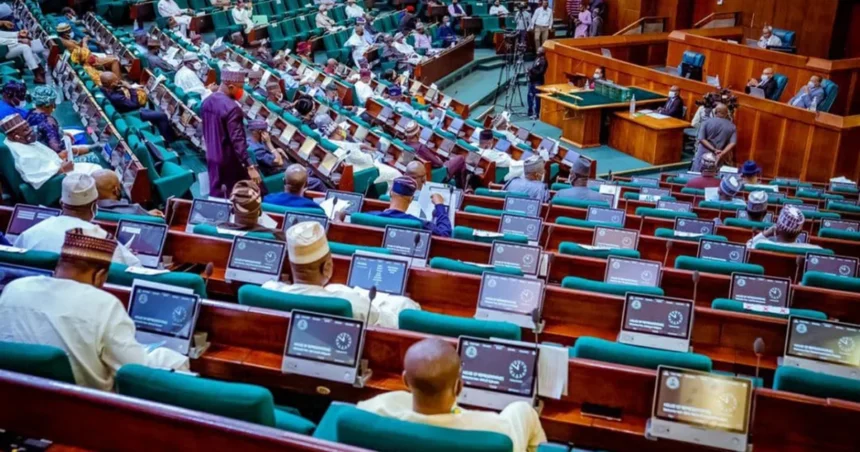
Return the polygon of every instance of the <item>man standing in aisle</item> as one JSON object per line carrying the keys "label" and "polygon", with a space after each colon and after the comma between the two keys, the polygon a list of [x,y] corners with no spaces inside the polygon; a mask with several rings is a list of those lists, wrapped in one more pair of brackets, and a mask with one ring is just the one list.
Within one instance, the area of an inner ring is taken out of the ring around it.
{"label": "man standing in aisle", "polygon": [[549,37],[549,32],[552,27],[553,21],[553,15],[552,11],[549,7],[548,0],[543,0],[540,7],[535,10],[532,16],[532,20],[529,28],[534,30],[534,36],[536,49],[539,49]]}
{"label": "man standing in aisle", "polygon": [[718,104],[714,109],[714,117],[703,123],[699,130],[698,139],[699,144],[694,158],[692,171],[701,171],[701,159],[704,154],[711,152],[715,154],[717,162],[716,167],[718,168],[723,165],[734,166],[734,161],[733,154],[737,139],[737,128],[728,117],[729,116],[728,107],[724,104]]}
{"label": "man standing in aisle", "polygon": [[528,75],[529,79],[527,99],[528,103],[528,115],[530,119],[537,120],[540,114],[541,100],[538,96],[538,92],[537,87],[545,84],[545,76],[548,66],[547,60],[545,55],[545,51],[542,47],[538,47],[536,59],[533,65],[529,70]]}
{"label": "man standing in aisle", "polygon": [[[207,97],[202,105],[201,110],[208,168],[210,195],[225,198],[231,191],[234,184],[242,180],[250,179],[259,185],[262,181],[258,170],[252,163],[248,154],[245,130],[243,122],[244,115],[237,102],[244,97],[243,85],[246,73],[225,68],[221,73],[222,82],[218,91]],[[226,187],[226,193],[222,188]]]}

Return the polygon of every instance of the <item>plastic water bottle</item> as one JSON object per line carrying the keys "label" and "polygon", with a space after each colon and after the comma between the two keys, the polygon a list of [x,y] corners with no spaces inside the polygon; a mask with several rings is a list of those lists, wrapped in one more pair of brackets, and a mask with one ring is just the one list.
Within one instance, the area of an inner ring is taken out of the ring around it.
{"label": "plastic water bottle", "polygon": [[811,104],[808,110],[814,112],[818,111],[817,110],[817,102],[818,104],[817,96],[814,96],[812,100]]}
{"label": "plastic water bottle", "polygon": [[629,111],[630,115],[633,116],[636,110],[636,103],[635,94],[631,96]]}

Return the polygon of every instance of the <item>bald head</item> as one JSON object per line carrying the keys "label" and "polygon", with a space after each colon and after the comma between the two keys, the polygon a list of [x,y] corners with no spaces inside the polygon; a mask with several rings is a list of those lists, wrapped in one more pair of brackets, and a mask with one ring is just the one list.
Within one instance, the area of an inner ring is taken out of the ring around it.
{"label": "bald head", "polygon": [[100,81],[102,86],[110,88],[116,83],[118,79],[114,73],[109,71],[105,71],[100,74]]}
{"label": "bald head", "polygon": [[95,181],[97,191],[98,191],[98,200],[112,200],[117,201],[121,199],[121,181],[115,172],[107,169],[101,169],[91,174]]}
{"label": "bald head", "polygon": [[407,350],[404,360],[404,380],[416,398],[428,405],[438,405],[445,399],[452,398],[451,404],[456,398],[461,365],[458,353],[452,345],[440,339],[428,338],[413,345]]}
{"label": "bald head", "polygon": [[306,168],[305,168],[299,164],[292,164],[286,168],[284,179],[285,183],[285,192],[298,196],[302,196],[307,185],[308,175]]}
{"label": "bald head", "polygon": [[415,180],[417,185],[417,190],[421,191],[423,185],[426,181],[426,170],[425,165],[421,162],[416,160],[412,160],[406,167],[405,175]]}
{"label": "bald head", "polygon": [[727,118],[728,116],[728,108],[725,104],[719,103],[718,103],[714,109],[714,114],[718,117],[723,118]]}

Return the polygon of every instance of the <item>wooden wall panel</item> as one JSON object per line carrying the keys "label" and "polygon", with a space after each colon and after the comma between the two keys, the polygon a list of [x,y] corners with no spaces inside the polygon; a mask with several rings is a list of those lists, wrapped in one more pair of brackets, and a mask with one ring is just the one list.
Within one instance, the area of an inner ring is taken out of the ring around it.
{"label": "wooden wall panel", "polygon": [[[810,150],[804,165],[807,169],[807,177],[811,180],[819,180],[824,181],[842,174],[842,169],[836,168],[836,159],[840,138],[840,133],[831,130],[815,128],[812,133]],[[855,152],[855,159],[857,155]]]}
{"label": "wooden wall panel", "polygon": [[[783,177],[798,178],[802,171],[806,157],[809,153],[809,138],[811,135],[811,125],[793,123],[789,128],[787,120],[782,124],[780,137],[782,152],[779,156],[787,156],[778,160],[778,169],[774,175],[778,175]],[[804,156],[804,158],[795,158],[792,156]]]}
{"label": "wooden wall panel", "polygon": [[[783,119],[777,115],[765,112],[756,112],[753,127],[752,141],[749,148],[751,156],[763,169],[763,176],[768,177],[773,177],[777,174],[778,153],[776,152],[779,148],[781,134],[783,130]],[[739,128],[742,127],[747,128],[750,123],[746,122],[737,122]],[[743,146],[747,143],[741,143]]]}
{"label": "wooden wall panel", "polygon": [[848,29],[852,31],[847,34],[848,38],[845,44],[844,57],[849,58],[860,57],[860,33],[856,32],[860,29],[860,2],[857,2],[852,5],[850,12],[850,19]]}
{"label": "wooden wall panel", "polygon": [[[860,126],[842,134],[839,141],[836,163],[836,174],[845,176],[852,180],[860,180],[860,159],[857,158],[858,150],[858,144],[860,144]],[[860,124],[860,119],[859,117],[857,123]],[[856,116],[851,118],[857,118]]]}

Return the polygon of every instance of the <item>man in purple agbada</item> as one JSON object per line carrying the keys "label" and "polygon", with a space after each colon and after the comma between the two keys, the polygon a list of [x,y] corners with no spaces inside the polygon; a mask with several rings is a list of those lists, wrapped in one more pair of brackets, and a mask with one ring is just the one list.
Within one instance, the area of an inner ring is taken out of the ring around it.
{"label": "man in purple agbada", "polygon": [[228,196],[236,182],[249,179],[261,185],[261,178],[247,151],[247,145],[243,118],[244,114],[237,101],[242,99],[245,74],[242,72],[225,69],[221,71],[221,83],[219,91],[212,94],[203,102],[201,109],[211,196],[222,197]]}

